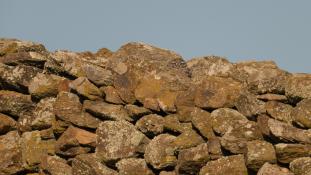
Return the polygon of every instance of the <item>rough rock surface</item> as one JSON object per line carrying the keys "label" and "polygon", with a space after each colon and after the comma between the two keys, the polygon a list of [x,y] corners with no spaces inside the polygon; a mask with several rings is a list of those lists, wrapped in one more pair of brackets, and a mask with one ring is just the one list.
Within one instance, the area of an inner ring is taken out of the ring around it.
{"label": "rough rock surface", "polygon": [[103,48],[94,53],[90,52],[76,52],[61,50],[49,52],[42,44],[14,39],[0,39],[0,175],[160,175],[248,175],[309,175],[311,171],[311,74],[298,73],[292,74],[281,69],[272,61],[250,61],[231,63],[225,58],[214,56],[206,56],[184,61],[180,55],[174,52],[143,43],[133,42],[124,45],[115,52]]}

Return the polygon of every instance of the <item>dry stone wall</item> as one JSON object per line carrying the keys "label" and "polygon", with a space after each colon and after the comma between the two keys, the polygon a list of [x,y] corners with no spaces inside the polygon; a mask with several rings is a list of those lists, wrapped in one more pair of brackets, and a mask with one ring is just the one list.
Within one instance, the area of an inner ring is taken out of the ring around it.
{"label": "dry stone wall", "polygon": [[123,45],[116,53],[104,48],[95,53],[87,52],[75,52],[59,50],[51,53],[41,44],[13,39],[0,39],[0,175],[22,174],[35,175],[197,175],[311,175],[311,74],[293,74],[280,69],[273,61],[252,61],[231,63],[227,59],[216,56],[201,57],[185,61],[177,53],[142,43],[133,42]]}

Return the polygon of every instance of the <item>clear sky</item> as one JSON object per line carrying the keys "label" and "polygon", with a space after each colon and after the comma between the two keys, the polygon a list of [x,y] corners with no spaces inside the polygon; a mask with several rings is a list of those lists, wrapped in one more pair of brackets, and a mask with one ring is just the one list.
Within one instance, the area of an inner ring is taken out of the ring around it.
{"label": "clear sky", "polygon": [[94,51],[102,47],[106,47],[112,50],[116,50],[122,45],[130,41],[140,41],[175,51],[187,59],[198,56],[213,55],[225,56],[232,62],[249,59],[256,59],[260,60],[271,59],[277,62],[280,67],[291,72],[306,72],[311,73],[311,0],[262,0],[258,1],[242,0],[159,0],[152,1],[144,0],[55,0],[48,1],[40,0],[0,0],[0,37],[10,37],[41,42],[50,50],[65,49],[76,51],[83,51],[87,50]]}

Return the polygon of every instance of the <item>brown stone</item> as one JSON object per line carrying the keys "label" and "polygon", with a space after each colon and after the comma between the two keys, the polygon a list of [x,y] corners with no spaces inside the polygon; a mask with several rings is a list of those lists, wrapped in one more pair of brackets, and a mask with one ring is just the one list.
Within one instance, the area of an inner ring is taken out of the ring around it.
{"label": "brown stone", "polygon": [[298,158],[302,157],[306,157],[311,156],[311,145],[297,144],[290,144],[280,143],[275,145],[276,152],[278,161],[282,163],[289,163],[295,159]]}
{"label": "brown stone", "polygon": [[199,130],[200,134],[206,138],[209,139],[215,137],[215,135],[213,131],[212,124],[212,118],[209,112],[207,112],[199,108],[194,108],[193,112],[191,114],[191,120],[194,127]]}
{"label": "brown stone", "polygon": [[55,175],[71,175],[73,174],[71,166],[69,166],[65,160],[59,157],[54,155],[55,156],[46,156],[43,158],[42,158],[40,166],[40,173],[42,173],[47,172],[48,174]]}
{"label": "brown stone", "polygon": [[290,105],[275,101],[270,101],[266,103],[265,107],[268,114],[273,118],[287,123],[290,124],[292,123],[292,117],[291,113],[293,109],[292,105],[291,107]]}
{"label": "brown stone", "polygon": [[291,115],[295,123],[303,127],[309,128],[310,130],[311,126],[311,99],[305,99],[303,100],[297,104],[297,105],[292,111]]}
{"label": "brown stone", "polygon": [[289,167],[292,172],[296,175],[309,175],[311,171],[311,158],[309,157],[304,157],[296,159],[290,163]]}
{"label": "brown stone", "polygon": [[190,123],[183,123],[179,122],[178,118],[178,114],[171,114],[164,117],[164,130],[171,131],[177,133],[181,133],[187,131],[192,130],[192,124]]}
{"label": "brown stone", "polygon": [[257,174],[258,175],[295,175],[291,172],[287,169],[288,168],[281,167],[275,164],[271,164],[267,162],[267,163],[264,164],[259,170]]}
{"label": "brown stone", "polygon": [[270,130],[268,126],[268,122],[270,118],[269,116],[265,115],[259,115],[257,118],[257,124],[261,132],[264,136],[269,136],[270,134]]}
{"label": "brown stone", "polygon": [[15,120],[8,116],[4,114],[1,114],[0,112],[0,135],[4,134],[12,130],[16,129],[17,125]]}
{"label": "brown stone", "polygon": [[239,112],[247,117],[251,118],[257,115],[262,114],[266,112],[265,108],[265,104],[264,102],[257,99],[256,96],[248,92],[243,92],[236,101],[235,105],[237,109]]}
{"label": "brown stone", "polygon": [[33,112],[33,118],[31,118],[31,121],[29,121],[31,128],[36,129],[46,129],[51,127],[55,121],[56,120],[55,117],[53,105],[56,99],[54,98],[49,97],[47,98],[41,99],[37,104]]}
{"label": "brown stone", "polygon": [[129,115],[129,116],[135,120],[139,119],[140,118],[145,115],[151,114],[151,111],[143,107],[135,106],[137,105],[128,104],[126,105],[124,106],[126,107],[124,107]]}
{"label": "brown stone", "polygon": [[274,101],[285,102],[287,101],[287,97],[284,95],[275,94],[267,93],[268,94],[257,95],[257,99],[265,101]]}
{"label": "brown stone", "polygon": [[27,41],[22,41],[15,39],[0,38],[0,56],[4,56],[11,53],[26,52],[42,52],[46,51],[45,47],[41,44],[33,42]]}
{"label": "brown stone", "polygon": [[288,78],[285,86],[286,96],[293,100],[294,101],[305,98],[311,98],[311,75],[309,74],[294,74]]}
{"label": "brown stone", "polygon": [[235,155],[233,156],[229,156],[217,159],[217,160],[207,162],[207,164],[201,169],[199,174],[202,175],[244,175],[248,175],[247,169],[245,165],[245,161],[242,155]]}
{"label": "brown stone", "polygon": [[182,133],[174,139],[173,144],[176,148],[177,149],[184,149],[193,147],[205,142],[203,138],[193,130],[186,130],[186,131]]}
{"label": "brown stone", "polygon": [[100,90],[101,90],[104,95],[105,93],[105,101],[110,102],[108,103],[120,104],[124,104],[124,103],[119,94],[117,90],[112,86],[103,86],[105,87],[101,87]]}
{"label": "brown stone", "polygon": [[217,137],[212,137],[214,138],[210,138],[207,143],[208,145],[208,149],[210,157],[211,160],[215,160],[223,156],[222,150],[221,147],[220,139]]}
{"label": "brown stone", "polygon": [[102,98],[102,94],[100,90],[85,77],[80,77],[71,82],[69,86],[75,91],[79,94],[91,100],[98,100]]}
{"label": "brown stone", "polygon": [[164,119],[162,116],[154,114],[151,114],[144,116],[137,121],[135,125],[141,132],[147,135],[153,135],[151,136],[157,135],[162,133],[164,129]]}
{"label": "brown stone", "polygon": [[116,167],[117,167],[119,171],[119,175],[154,175],[154,174],[148,167],[144,159],[136,158],[125,158],[127,159],[123,159],[116,163]]}

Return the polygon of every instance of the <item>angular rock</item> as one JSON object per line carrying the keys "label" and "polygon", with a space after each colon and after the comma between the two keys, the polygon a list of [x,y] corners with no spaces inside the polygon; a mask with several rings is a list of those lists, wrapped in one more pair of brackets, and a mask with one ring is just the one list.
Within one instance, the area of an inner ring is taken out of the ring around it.
{"label": "angular rock", "polygon": [[72,171],[73,175],[118,175],[118,173],[114,170],[109,168],[99,161],[97,159],[95,155],[93,154],[82,154],[75,157],[72,162]]}
{"label": "angular rock", "polygon": [[60,91],[69,91],[69,80],[68,80],[65,78],[58,76],[54,75],[46,74],[39,73],[34,77],[30,83],[29,88],[29,93],[33,96],[37,98],[41,98],[48,97],[56,96]]}
{"label": "angular rock", "polygon": [[2,57],[0,57],[0,63],[3,63],[9,65],[14,65],[23,64],[40,67],[43,67],[44,64],[47,59],[47,55],[45,51],[41,52],[28,51],[30,52],[23,51],[19,51],[21,52],[12,53],[8,53]]}
{"label": "angular rock", "polygon": [[15,120],[8,116],[4,114],[1,114],[0,112],[0,135],[4,134],[12,130],[16,129],[17,125]]}
{"label": "angular rock", "polygon": [[200,134],[206,138],[209,139],[215,137],[215,135],[213,131],[212,124],[212,118],[209,112],[207,112],[199,108],[194,108],[193,112],[191,114],[191,120],[194,127],[199,130]]}
{"label": "angular rock", "polygon": [[75,91],[81,95],[88,98],[88,99],[93,100],[98,100],[102,98],[102,94],[100,90],[94,85],[85,77],[80,77],[71,82],[69,86]]}
{"label": "angular rock", "polygon": [[265,108],[265,104],[264,102],[257,99],[256,96],[250,93],[246,92],[247,93],[242,93],[236,101],[235,104],[235,106],[239,112],[247,117],[252,118],[252,117],[266,112]]}
{"label": "angular rock", "polygon": [[154,136],[162,133],[164,129],[164,119],[162,116],[155,114],[150,114],[141,118],[136,122],[135,126],[143,133],[147,135],[149,135]]}
{"label": "angular rock", "polygon": [[270,136],[270,130],[268,126],[268,122],[270,118],[269,116],[265,115],[259,115],[257,118],[257,124],[259,128],[259,129],[263,135],[264,136]]}
{"label": "angular rock", "polygon": [[192,124],[190,123],[183,123],[179,122],[178,118],[178,114],[171,114],[164,117],[164,130],[167,131],[171,131],[177,133],[182,133],[186,131],[192,130]]}
{"label": "angular rock", "polygon": [[27,41],[22,41],[15,39],[0,38],[0,55],[1,57],[11,53],[26,52],[42,52],[46,51],[45,47],[41,44],[33,42]]}
{"label": "angular rock", "polygon": [[268,122],[268,126],[270,131],[272,135],[278,138],[283,141],[288,142],[297,142],[302,143],[311,144],[311,130],[306,130],[300,129],[288,124],[272,119],[269,119]]}
{"label": "angular rock", "polygon": [[174,154],[175,148],[176,147],[172,144],[176,138],[177,137],[167,134],[161,134],[152,139],[148,145],[147,146],[145,152],[144,157],[147,163],[152,165],[154,169],[162,169],[166,167],[172,167],[176,165],[177,161],[177,159]]}
{"label": "angular rock", "polygon": [[203,138],[193,130],[188,130],[176,137],[177,138],[173,141],[173,145],[177,148],[175,149],[184,149],[193,147],[205,142]]}
{"label": "angular rock", "polygon": [[143,107],[135,106],[137,105],[128,104],[126,105],[124,106],[126,107],[124,107],[129,115],[129,116],[135,120],[136,120],[141,117],[145,115],[151,114],[151,111]]}
{"label": "angular rock", "polygon": [[82,111],[82,105],[79,100],[78,96],[72,93],[62,91],[58,94],[55,102],[53,106],[55,115],[59,118],[67,122],[69,122],[78,126],[92,128],[97,128],[100,122],[100,120],[94,117],[89,114]]}
{"label": "angular rock", "polygon": [[209,162],[201,169],[199,174],[202,175],[244,175],[248,175],[247,169],[245,165],[245,161],[242,155],[235,155],[233,156],[229,156],[217,159],[218,160],[211,161]]}
{"label": "angular rock", "polygon": [[294,74],[288,78],[286,82],[285,88],[286,96],[290,98],[291,100],[291,101],[295,102],[298,100],[306,98],[311,98],[311,75],[309,74]]}
{"label": "angular rock", "polygon": [[310,128],[311,128],[311,99],[305,99],[303,100],[297,104],[297,105],[292,111],[291,115],[295,123],[303,127]]}
{"label": "angular rock", "polygon": [[287,97],[285,95],[273,94],[269,93],[267,94],[257,95],[257,99],[265,101],[274,101],[285,102],[287,101]]}
{"label": "angular rock", "polygon": [[195,93],[194,100],[196,106],[203,108],[211,109],[226,107],[233,107],[235,102],[239,97],[242,89],[242,84],[234,80],[229,78],[213,77],[207,77],[202,83],[198,85]]}
{"label": "angular rock", "polygon": [[96,142],[96,134],[90,132],[76,127],[70,126],[60,137],[56,142],[55,147],[56,153],[64,156],[73,157],[76,155],[83,153],[86,153],[90,151],[92,147],[95,148]]}
{"label": "angular rock", "polygon": [[136,102],[136,98],[134,93],[135,91],[135,89],[138,83],[138,79],[139,77],[135,74],[131,72],[127,72],[124,74],[120,75],[116,75],[114,80],[113,85],[116,90],[118,93],[118,94],[122,100],[123,101],[129,104],[133,104]]}
{"label": "angular rock", "polygon": [[154,174],[148,167],[144,159],[136,158],[125,158],[127,159],[123,159],[116,163],[116,167],[117,167],[119,171],[119,175],[154,175]]}
{"label": "angular rock", "polygon": [[277,165],[268,163],[265,163],[259,170],[257,174],[258,175],[295,175],[291,172],[286,168],[281,167]]}
{"label": "angular rock", "polygon": [[302,157],[306,157],[311,156],[311,145],[297,144],[292,144],[278,143],[280,144],[276,144],[275,147],[276,152],[278,161],[282,163],[289,163],[295,159],[298,158]]}
{"label": "angular rock", "polygon": [[1,175],[10,174],[15,174],[23,170],[24,170],[23,165],[22,158],[22,154],[20,148],[20,137],[17,131],[11,131],[6,134],[0,136],[0,173]]}
{"label": "angular rock", "polygon": [[42,158],[40,166],[40,173],[42,173],[47,172],[48,174],[55,175],[71,175],[73,174],[71,166],[69,166],[65,160],[57,156],[44,156],[46,157]]}
{"label": "angular rock", "polygon": [[161,171],[159,175],[176,175],[175,171]]}
{"label": "angular rock", "polygon": [[208,144],[208,148],[209,154],[211,160],[215,160],[221,157],[223,157],[222,149],[221,148],[220,139],[216,137],[212,137],[214,138],[210,138],[207,143]]}
{"label": "angular rock", "polygon": [[21,148],[22,154],[23,166],[27,169],[33,170],[37,168],[38,164],[40,164],[41,161],[44,156],[50,155],[54,155],[55,153],[55,148],[54,150],[55,144],[55,140],[53,139],[47,140],[43,140],[42,141],[41,136],[39,131],[34,131],[30,132],[25,132],[23,133],[20,141],[21,141]]}
{"label": "angular rock", "polygon": [[5,64],[0,63],[0,81],[1,79],[0,85],[3,89],[7,89],[12,88],[18,91],[22,92],[26,92],[28,91],[28,87],[33,77],[35,77],[37,73],[42,72],[42,70],[34,67],[22,65],[19,65],[15,67],[11,66],[3,65]]}
{"label": "angular rock", "polygon": [[30,95],[26,95],[12,91],[10,91],[0,90],[0,112],[14,116],[16,116],[18,117],[33,110],[34,105],[31,99],[31,97]]}
{"label": "angular rock", "polygon": [[251,141],[247,142],[246,153],[245,159],[247,167],[254,170],[258,171],[258,169],[260,169],[265,162],[271,163],[275,163],[277,162],[275,149],[274,148],[272,144],[268,142],[260,140],[253,140],[255,141]]}
{"label": "angular rock", "polygon": [[119,94],[117,90],[112,86],[103,86],[105,87],[101,87],[100,89],[103,94],[105,94],[105,101],[110,102],[108,103],[120,104],[124,104],[124,103]]}
{"label": "angular rock", "polygon": [[40,101],[36,106],[33,112],[33,117],[31,123],[30,121],[31,128],[40,130],[41,129],[46,129],[51,127],[55,121],[55,116],[54,112],[53,105],[56,99],[54,98],[52,98],[48,97],[50,98],[45,98],[41,100]]}
{"label": "angular rock", "polygon": [[177,165],[175,169],[178,174],[181,175],[194,175],[198,174],[200,170],[206,163],[210,158],[208,149],[208,145],[205,143],[203,143],[199,145],[198,146],[180,151],[178,155],[178,160]]}
{"label": "angular rock", "polygon": [[301,158],[295,159],[295,160],[291,162],[289,167],[292,172],[296,175],[310,175],[311,171],[311,158],[309,157],[303,157]]}
{"label": "angular rock", "polygon": [[83,104],[83,108],[88,112],[98,117],[103,119],[114,120],[124,120],[133,121],[133,119],[129,117],[129,115],[122,105],[118,105],[110,104],[105,102],[99,101],[93,101],[85,100]]}
{"label": "angular rock", "polygon": [[291,113],[293,109],[294,108],[290,105],[275,101],[270,101],[266,103],[265,107],[268,114],[273,118],[287,123],[290,124],[292,123],[292,117]]}
{"label": "angular rock", "polygon": [[96,155],[101,161],[106,162],[116,161],[123,158],[126,158],[135,156],[139,150],[139,149],[143,143],[145,136],[135,128],[135,126],[130,123],[126,121],[120,120],[122,121],[106,121],[101,123],[98,128],[96,132],[97,136],[97,140]]}

